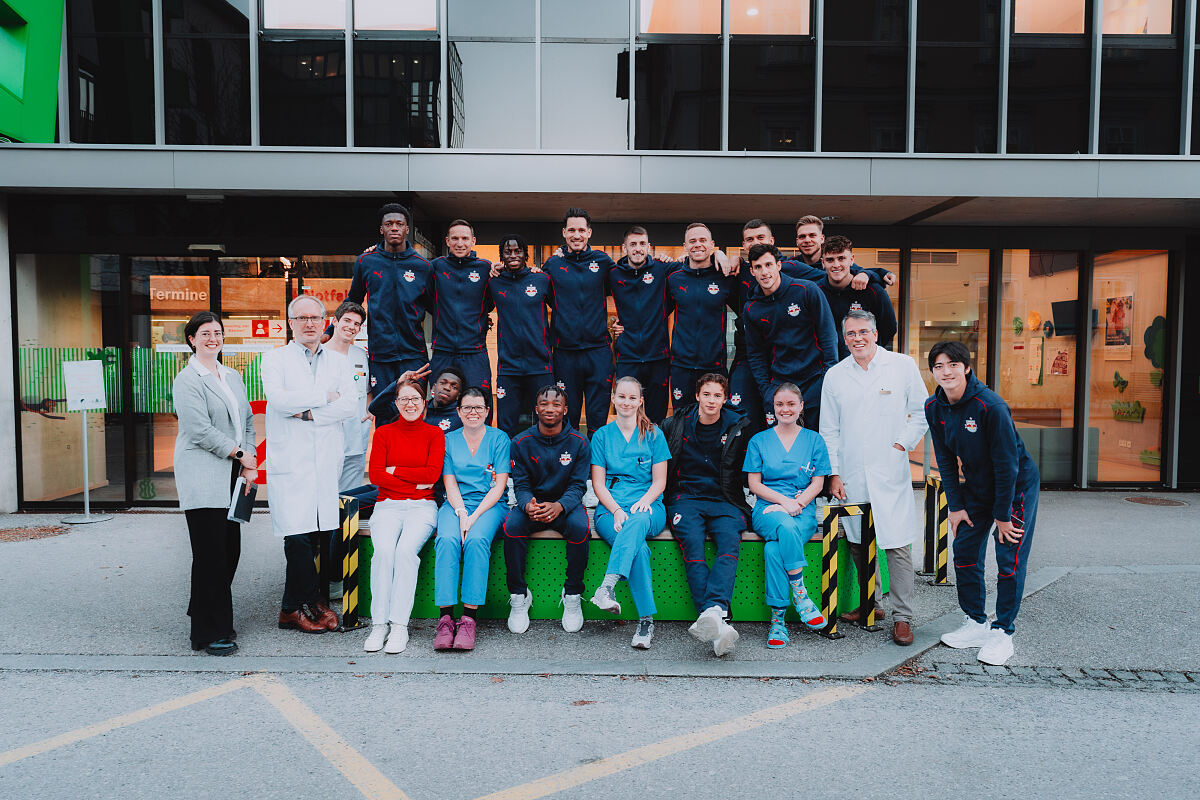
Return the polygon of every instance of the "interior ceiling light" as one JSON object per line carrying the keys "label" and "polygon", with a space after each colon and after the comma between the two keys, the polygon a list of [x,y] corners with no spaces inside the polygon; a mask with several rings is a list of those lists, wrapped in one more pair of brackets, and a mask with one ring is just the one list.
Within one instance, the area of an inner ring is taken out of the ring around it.
{"label": "interior ceiling light", "polygon": [[757,8],[751,7],[746,10],[746,16],[757,16],[759,12]]}

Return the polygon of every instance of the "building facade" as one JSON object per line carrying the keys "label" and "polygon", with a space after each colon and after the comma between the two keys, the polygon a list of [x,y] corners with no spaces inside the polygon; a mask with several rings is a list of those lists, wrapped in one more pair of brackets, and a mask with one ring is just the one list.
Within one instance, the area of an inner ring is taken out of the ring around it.
{"label": "building facade", "polygon": [[[197,310],[215,308],[227,322],[226,362],[243,372],[253,394],[261,352],[286,341],[285,305],[297,292],[315,293],[331,310],[347,292],[354,256],[376,240],[378,205],[396,199],[414,210],[414,244],[428,256],[440,255],[447,222],[461,216],[476,223],[480,255],[495,260],[501,232],[524,233],[539,264],[561,241],[561,213],[574,204],[594,215],[594,245],[617,255],[624,228],[642,223],[663,252],[678,253],[688,221],[709,222],[719,246],[736,256],[746,219],[767,219],[782,247],[793,245],[795,219],[813,213],[853,240],[859,265],[887,267],[899,277],[891,291],[901,325],[893,347],[923,360],[933,342],[952,336],[969,344],[980,376],[1005,397],[1048,487],[1200,487],[1200,463],[1187,456],[1200,442],[1200,349],[1189,346],[1200,330],[1200,136],[1193,122],[1197,85],[1197,0],[330,0],[66,0],[52,138],[0,144],[0,307],[12,315],[0,334],[11,377],[1,382],[0,507],[68,507],[82,502],[81,425],[63,409],[62,361],[102,361],[108,410],[88,417],[92,502],[116,506],[173,504],[171,379],[187,361],[181,326]],[[920,449],[911,454],[916,477],[932,459]]]}

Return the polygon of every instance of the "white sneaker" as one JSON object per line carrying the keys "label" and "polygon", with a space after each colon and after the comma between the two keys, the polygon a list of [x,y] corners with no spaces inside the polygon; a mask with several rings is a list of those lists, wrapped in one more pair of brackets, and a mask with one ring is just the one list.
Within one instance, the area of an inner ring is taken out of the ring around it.
{"label": "white sneaker", "polygon": [[393,623],[387,638],[384,652],[388,654],[399,654],[405,650],[408,642],[409,636],[407,625],[401,625]]}
{"label": "white sneaker", "polygon": [[942,635],[941,642],[949,647],[959,649],[981,647],[987,642],[988,630],[988,624],[976,622],[970,617],[966,617],[964,624],[956,630]]}
{"label": "white sneaker", "polygon": [[631,645],[633,648],[647,650],[650,648],[654,630],[653,619],[639,619],[637,625],[637,630],[632,638]]}
{"label": "white sneaker", "polygon": [[1011,635],[998,628],[992,628],[987,633],[986,641],[981,648],[978,654],[978,660],[986,664],[999,666],[1004,664],[1010,659],[1014,652],[1014,648]]}
{"label": "white sneaker", "polygon": [[702,612],[694,623],[689,627],[688,631],[693,637],[702,642],[714,642],[721,630],[720,625],[723,621],[724,613],[720,607],[715,605],[709,607]]}
{"label": "white sneaker", "polygon": [[606,611],[614,615],[619,615],[621,612],[621,605],[616,599],[612,589],[601,585],[596,591],[591,599],[592,603],[602,610]]}
{"label": "white sneaker", "polygon": [[377,624],[372,626],[371,631],[364,645],[364,651],[369,652],[378,652],[383,648],[388,635],[388,624]]}
{"label": "white sneaker", "polygon": [[581,630],[584,620],[581,604],[581,594],[566,595],[564,590],[560,601],[563,607],[562,624],[564,631],[571,633]]}
{"label": "white sneaker", "polygon": [[735,647],[740,636],[736,630],[722,618],[719,622],[719,631],[716,637],[713,641],[713,649],[714,653],[717,657],[721,657],[732,651]]}
{"label": "white sneaker", "polygon": [[598,499],[593,488],[592,481],[589,479],[586,483],[586,490],[582,500],[583,507],[595,509],[598,505]]}
{"label": "white sneaker", "polygon": [[532,601],[532,593],[527,589],[524,595],[510,594],[510,613],[508,617],[508,627],[511,632],[520,634],[527,631],[530,624],[529,612]]}

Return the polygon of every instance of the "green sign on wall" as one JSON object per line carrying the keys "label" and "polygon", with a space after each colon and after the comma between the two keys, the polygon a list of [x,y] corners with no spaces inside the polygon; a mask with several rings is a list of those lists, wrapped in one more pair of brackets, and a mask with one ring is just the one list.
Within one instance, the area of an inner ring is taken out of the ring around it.
{"label": "green sign on wall", "polygon": [[16,141],[50,143],[54,141],[63,17],[65,2],[52,0],[0,0],[0,135]]}

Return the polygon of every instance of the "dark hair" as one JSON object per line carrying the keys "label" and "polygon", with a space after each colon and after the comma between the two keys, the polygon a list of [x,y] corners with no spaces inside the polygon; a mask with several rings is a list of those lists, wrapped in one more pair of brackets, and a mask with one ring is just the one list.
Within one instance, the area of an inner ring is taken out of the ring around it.
{"label": "dark hair", "polygon": [[756,243],[750,249],[747,256],[749,262],[752,264],[766,254],[772,254],[778,263],[782,263],[783,259],[780,251],[774,244]]}
{"label": "dark hair", "polygon": [[971,356],[968,347],[960,341],[944,340],[933,345],[929,353],[928,362],[931,372],[938,357],[943,354],[952,362],[962,363],[967,370],[971,369]]}
{"label": "dark hair", "polygon": [[826,238],[823,245],[822,254],[834,254],[851,251],[853,246],[851,240],[844,236],[840,235],[833,235]]}
{"label": "dark hair", "polygon": [[459,397],[459,406],[461,409],[462,401],[468,397],[477,397],[481,399],[488,410],[492,408],[492,401],[491,394],[485,391],[481,388],[477,386],[472,386],[464,388]]}
{"label": "dark hair", "polygon": [[726,397],[730,397],[730,384],[728,379],[725,375],[718,373],[707,373],[702,375],[696,383],[696,393],[698,394],[700,389],[706,384],[711,383],[716,383],[721,386],[723,392]]}
{"label": "dark hair", "polygon": [[458,380],[461,397],[461,390],[466,387],[466,381],[465,374],[457,366],[449,365],[438,370],[436,374],[431,374],[434,384],[445,374],[451,374]]}
{"label": "dark hair", "polygon": [[766,227],[770,231],[770,226],[763,219],[755,218],[746,222],[743,228],[743,233],[745,231],[762,227]]}
{"label": "dark hair", "polygon": [[561,398],[564,404],[566,404],[566,395],[557,385],[551,384],[546,384],[538,389],[535,396],[535,402],[545,397],[552,395],[556,395]]}
{"label": "dark hair", "polygon": [[475,237],[475,230],[472,224],[465,220],[460,218],[458,218],[450,222],[446,229],[448,235],[450,230],[454,227],[461,226],[468,227],[471,231],[471,235]]}
{"label": "dark hair", "polygon": [[626,241],[631,235],[643,235],[649,238],[649,235],[647,229],[639,225],[635,225],[628,228],[624,233],[622,238],[622,242]]}
{"label": "dark hair", "polygon": [[385,217],[390,214],[402,214],[406,225],[411,225],[411,218],[408,209],[398,203],[387,203],[380,208],[378,213],[381,226]]}
{"label": "dark hair", "polygon": [[570,207],[565,212],[563,220],[563,227],[566,227],[569,218],[584,218],[589,228],[591,225],[591,215],[584,209],[576,207]]}
{"label": "dark hair", "polygon": [[343,315],[347,313],[355,313],[359,315],[361,320],[365,322],[367,316],[364,308],[359,304],[350,300],[346,300],[341,303],[334,312],[334,318],[340,320]]}
{"label": "dark hair", "polygon": [[499,248],[502,251],[506,243],[510,241],[516,242],[519,247],[526,256],[529,256],[528,243],[520,234],[506,234],[501,236],[499,242]]}
{"label": "dark hair", "polygon": [[224,333],[223,323],[218,314],[214,312],[205,310],[197,313],[189,320],[184,329],[185,341],[193,353],[196,352],[191,340],[197,333],[200,327],[211,322],[216,322]]}
{"label": "dark hair", "polygon": [[709,231],[710,238],[712,234],[711,229],[707,224],[700,222],[691,222],[685,229],[685,237],[689,231],[695,228],[702,227]]}

